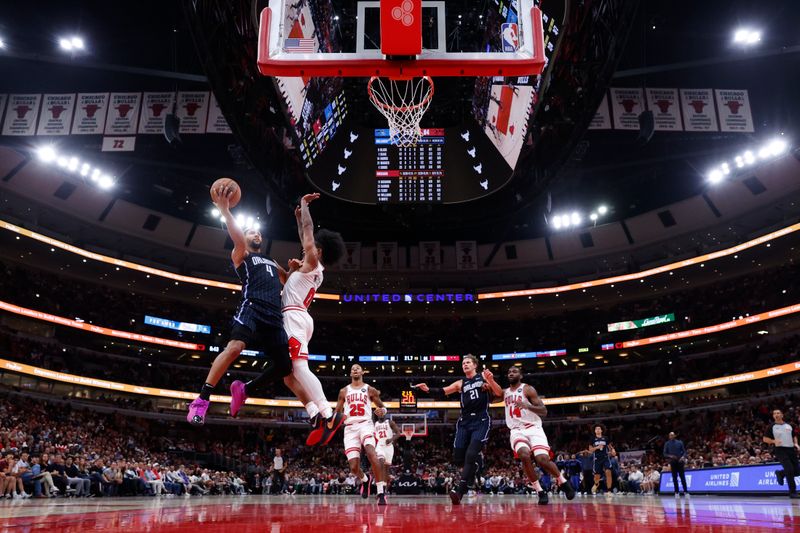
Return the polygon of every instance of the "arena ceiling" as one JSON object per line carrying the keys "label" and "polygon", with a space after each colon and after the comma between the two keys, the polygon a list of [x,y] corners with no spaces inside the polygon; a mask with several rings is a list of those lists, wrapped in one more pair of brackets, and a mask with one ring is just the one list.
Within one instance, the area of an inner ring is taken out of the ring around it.
{"label": "arena ceiling", "polygon": [[[553,78],[532,123],[532,146],[525,149],[510,184],[491,196],[459,205],[359,206],[333,199],[319,204],[318,217],[322,223],[341,230],[350,240],[452,240],[463,238],[491,241],[540,236],[553,230],[544,222],[549,212],[579,209],[587,212],[602,203],[611,207],[611,219],[626,218],[700,193],[708,186],[704,175],[712,165],[781,132],[797,141],[800,112],[794,87],[800,85],[800,51],[796,30],[800,21],[795,2],[787,0],[764,3],[715,1],[701,2],[648,1],[546,2],[542,6],[562,19],[562,39],[569,39],[570,53],[555,56]],[[110,91],[200,90],[213,88],[231,121],[235,136],[183,136],[182,143],[169,145],[162,136],[139,136],[135,152],[119,154],[100,153],[98,137],[64,136],[58,144],[111,166],[119,179],[115,196],[195,222],[210,224],[207,186],[219,175],[235,175],[246,188],[245,208],[268,219],[271,237],[291,239],[295,236],[290,208],[296,194],[309,188],[295,152],[281,144],[288,124],[279,109],[262,109],[256,123],[239,110],[262,103],[270,94],[259,79],[245,100],[226,109],[224,92],[243,80],[224,80],[215,50],[205,37],[216,2],[169,3],[146,1],[121,7],[115,3],[71,0],[43,7],[25,2],[0,16],[0,37],[6,46],[0,52],[0,94]],[[747,88],[752,102],[755,134],[656,133],[648,143],[637,143],[635,132],[585,130],[604,87]],[[730,45],[732,30],[743,23],[762,28],[762,43],[748,53]],[[216,38],[245,60],[248,30],[245,26],[223,27]],[[57,48],[58,37],[78,32],[88,44],[86,54],[63,55]],[[24,150],[34,150],[39,139],[0,137],[0,142]],[[241,0],[227,3],[252,25],[253,2]],[[471,97],[458,82],[443,86],[463,106]],[[575,86],[564,73],[603,73]],[[466,16],[491,7],[492,2],[463,11]],[[344,12],[355,2],[333,3]],[[230,46],[237,38],[245,43],[241,49]],[[216,14],[226,21],[237,14]]]}

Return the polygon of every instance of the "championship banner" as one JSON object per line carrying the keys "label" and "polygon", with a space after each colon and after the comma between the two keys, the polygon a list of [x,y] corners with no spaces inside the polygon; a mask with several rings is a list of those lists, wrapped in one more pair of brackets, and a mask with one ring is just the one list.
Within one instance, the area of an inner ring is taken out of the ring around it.
{"label": "championship banner", "polygon": [[681,118],[680,108],[677,89],[649,88],[646,91],[648,108],[653,112],[654,118],[654,127],[655,131],[683,131],[683,124]]}
{"label": "championship banner", "polygon": [[441,267],[441,247],[439,241],[421,241],[419,245],[419,266],[421,270],[439,270]]}
{"label": "championship banner", "polygon": [[178,93],[178,101],[176,114],[180,120],[179,132],[189,134],[198,134],[205,133],[205,129],[209,106],[209,92],[182,92]]}
{"label": "championship banner", "polygon": [[34,135],[36,126],[36,121],[39,111],[39,106],[42,94],[33,94],[17,95],[11,94],[8,98],[6,113],[2,134],[12,136],[29,136]]}
{"label": "championship banner", "polygon": [[227,121],[224,116],[216,98],[212,92],[210,98],[210,102],[208,114],[208,118],[206,128],[206,133],[217,133],[228,134],[232,133]]}
{"label": "championship banner", "polygon": [[715,92],[720,122],[720,130],[724,132],[754,132],[754,128],[747,90],[721,90],[717,89]]}
{"label": "championship banner", "polygon": [[103,134],[106,121],[109,93],[78,93],[75,115],[72,127],[72,134]]}
{"label": "championship banner", "polygon": [[681,105],[684,121],[686,131],[718,131],[717,120],[714,103],[712,95],[712,89],[680,89]]}
{"label": "championship banner", "polygon": [[143,97],[143,101],[139,123],[138,133],[143,134],[163,134],[165,118],[172,110],[175,96],[174,92],[146,92]]}
{"label": "championship banner", "polygon": [[42,109],[37,131],[37,135],[68,135],[70,131],[76,98],[75,94],[45,94],[43,100]]}
{"label": "championship banner", "polygon": [[377,269],[380,271],[397,270],[398,252],[398,246],[397,242],[378,242],[376,247],[377,253],[376,263]]}
{"label": "championship banner", "polygon": [[141,93],[112,93],[110,96],[110,102],[105,129],[105,135],[132,135],[136,133],[140,106],[141,102]]}
{"label": "championship banner", "polygon": [[346,254],[343,260],[340,264],[338,268],[349,271],[355,271],[360,270],[361,246],[361,242],[345,242]]}
{"label": "championship banner", "polygon": [[614,128],[618,130],[640,130],[638,117],[645,109],[643,91],[641,88],[610,88],[614,124]]}
{"label": "championship banner", "polygon": [[675,317],[674,313],[670,313],[653,317],[637,320],[626,321],[608,324],[608,332],[611,332],[642,328],[665,323],[673,322],[675,321]]}
{"label": "championship banner", "polygon": [[589,125],[588,129],[601,130],[608,130],[612,129],[608,98],[608,94],[605,94],[596,112]]}
{"label": "championship banner", "polygon": [[456,241],[455,245],[456,251],[456,264],[457,270],[477,270],[477,245],[476,241]]}

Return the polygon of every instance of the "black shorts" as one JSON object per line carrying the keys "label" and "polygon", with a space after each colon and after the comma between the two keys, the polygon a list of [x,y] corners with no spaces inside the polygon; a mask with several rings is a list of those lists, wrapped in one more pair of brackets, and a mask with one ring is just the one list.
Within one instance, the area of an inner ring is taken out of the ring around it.
{"label": "black shorts", "polygon": [[593,464],[593,472],[596,474],[602,474],[606,470],[611,470],[611,466],[610,459],[607,457],[603,458],[599,458],[595,457]]}
{"label": "black shorts", "polygon": [[288,338],[283,327],[277,327],[273,325],[259,324],[254,331],[246,326],[239,324],[235,324],[230,335],[230,340],[238,340],[244,342],[246,349],[252,350],[263,351],[265,355],[274,357],[280,355],[284,355],[289,358],[288,347]]}
{"label": "black shorts", "polygon": [[488,439],[491,422],[490,418],[486,417],[466,415],[458,420],[456,427],[456,432],[454,440],[454,448],[467,448],[471,443],[476,441],[485,443]]}

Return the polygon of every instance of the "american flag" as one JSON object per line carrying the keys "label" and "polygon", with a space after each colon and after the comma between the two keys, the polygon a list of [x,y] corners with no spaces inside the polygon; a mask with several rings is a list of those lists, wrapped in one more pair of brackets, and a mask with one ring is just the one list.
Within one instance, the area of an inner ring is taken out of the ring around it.
{"label": "american flag", "polygon": [[284,50],[289,53],[316,53],[316,44],[314,38],[286,38],[284,44]]}

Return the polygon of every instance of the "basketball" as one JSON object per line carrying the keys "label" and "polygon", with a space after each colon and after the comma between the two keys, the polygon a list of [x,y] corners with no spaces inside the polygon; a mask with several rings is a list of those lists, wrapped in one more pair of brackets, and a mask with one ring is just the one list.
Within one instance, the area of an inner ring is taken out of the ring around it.
{"label": "basketball", "polygon": [[216,180],[212,185],[210,191],[212,201],[214,201],[216,192],[225,187],[233,188],[233,192],[230,198],[229,208],[233,208],[238,204],[241,198],[241,189],[236,181],[228,177],[224,177]]}

